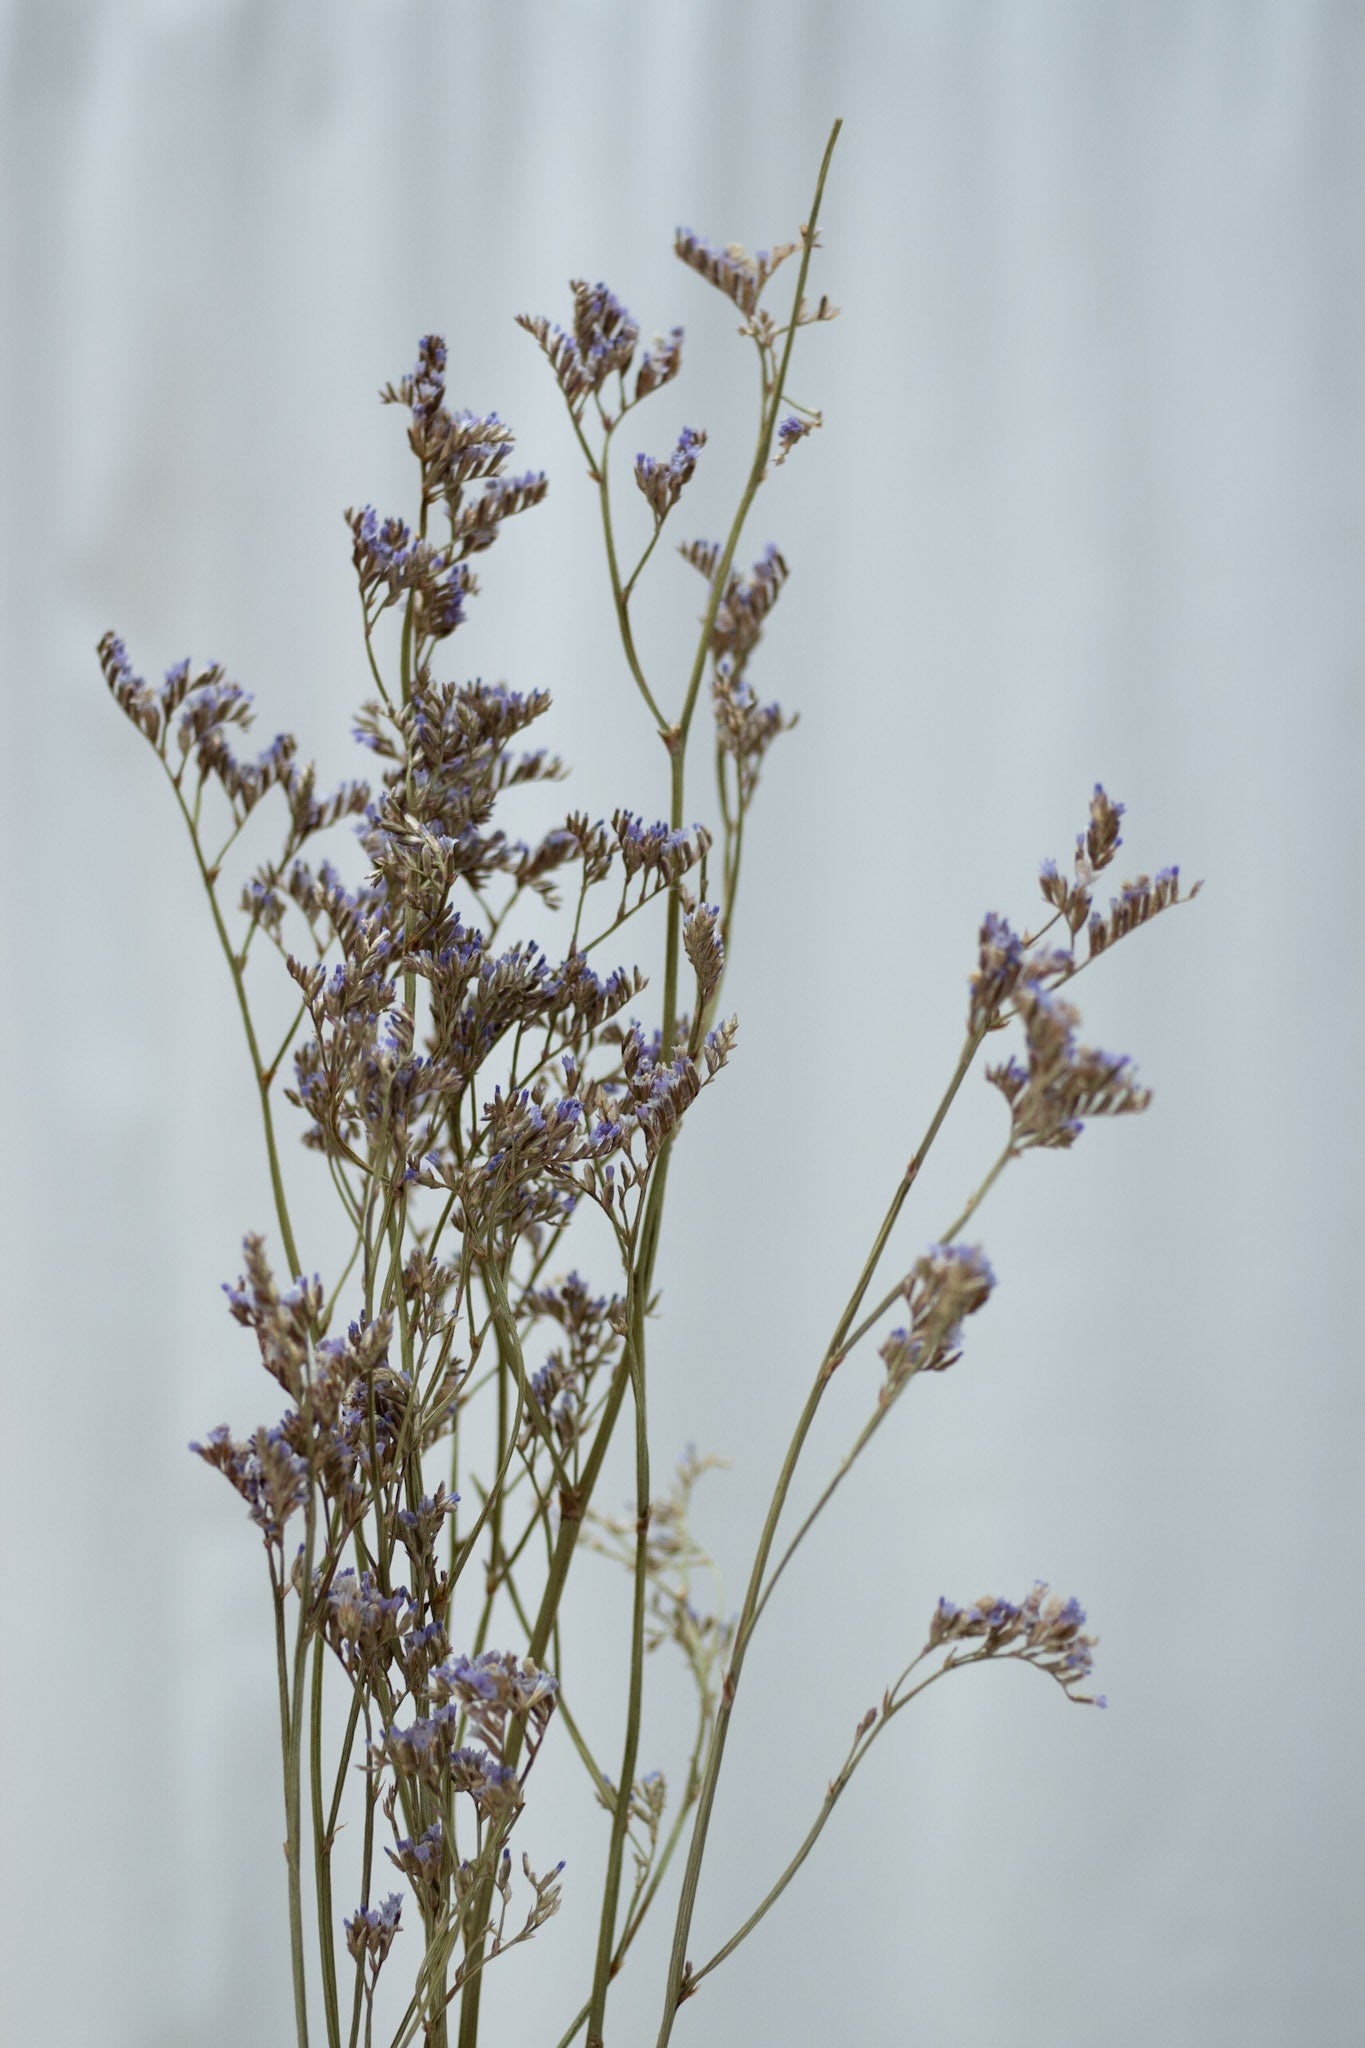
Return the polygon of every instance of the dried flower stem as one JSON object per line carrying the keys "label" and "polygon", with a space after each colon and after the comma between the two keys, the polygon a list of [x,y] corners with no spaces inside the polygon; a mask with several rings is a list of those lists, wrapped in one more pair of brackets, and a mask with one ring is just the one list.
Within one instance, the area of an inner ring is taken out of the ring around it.
{"label": "dried flower stem", "polygon": [[667,2048],[686,1973],[686,1952],[714,1801],[732,1713],[747,1649],[766,1598],[763,1581],[786,1502],[808,1435],[834,1372],[851,1346],[849,1331],[904,1204],[985,1035],[984,1029],[968,1036],[953,1075],[892,1198],[862,1270],[824,1354],[784,1456],[757,1545],[703,1771],[688,1859],[685,1867],[666,1984],[664,2010],[656,2048]]}
{"label": "dried flower stem", "polygon": [[163,764],[189,833],[194,856],[207,897],[214,926],[231,978],[247,1042],[257,1087],[273,1197],[282,1240],[292,1273],[302,1269],[292,1229],[270,1102],[270,1090],[281,1054],[269,1068],[263,1064],[245,986],[242,961],[234,951],[225,926],[214,883],[214,875],[205,859],[195,816],[187,804],[178,779],[163,758]]}
{"label": "dried flower stem", "polygon": [[[630,1789],[634,1777],[642,1700],[649,1499],[649,1454],[646,1416],[643,1318],[641,1314],[633,1371],[636,1408],[637,1545],[632,1608],[632,1631],[627,1730],[612,1829],[587,2032],[587,2048],[601,2048],[606,2004],[616,1944],[616,1923]],[[765,397],[754,459],[716,570],[680,717],[669,737],[671,773],[671,822],[675,830],[683,825],[686,750],[693,716],[721,604],[745,523],[767,468],[800,313],[826,180],[842,123],[836,119],[822,158],[802,250],[790,321],[777,374],[765,379]],[[676,894],[670,894],[667,912],[662,1040],[667,1047],[676,1035],[679,966],[681,957],[681,908]],[[637,1275],[636,1302],[647,1297],[662,1210],[664,1180],[660,1172],[646,1271]],[[618,609],[624,625],[627,608],[618,594]],[[620,591],[613,561],[613,588]]]}

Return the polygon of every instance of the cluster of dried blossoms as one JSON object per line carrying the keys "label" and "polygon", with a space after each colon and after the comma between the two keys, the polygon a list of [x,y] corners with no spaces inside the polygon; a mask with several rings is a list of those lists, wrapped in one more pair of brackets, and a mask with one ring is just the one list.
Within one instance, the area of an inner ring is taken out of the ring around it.
{"label": "cluster of dried blossoms", "polygon": [[[668,456],[633,459],[651,528],[632,574],[620,570],[607,460],[623,418],[679,374],[681,329],[641,350],[637,323],[604,285],[573,284],[570,325],[523,319],[551,366],[602,502],[611,586],[629,671],[669,751],[670,817],[655,823],[621,808],[608,824],[575,812],[530,844],[496,822],[506,791],[560,776],[561,763],[525,742],[549,696],[437,679],[434,665],[478,589],[470,561],[547,491],[543,474],[508,475],[514,437],[502,421],[447,405],[444,343],[424,337],[413,371],[381,394],[405,413],[420,480],[413,518],[348,511],[365,644],[376,692],[355,723],[378,776],[323,795],[288,735],[251,760],[235,751],[251,702],[220,670],[180,664],[149,687],[111,634],[99,650],[111,692],[157,753],[185,818],[245,1024],[289,1282],[278,1283],[261,1234],[250,1234],[228,1304],[287,1403],[282,1417],[239,1440],[224,1426],[193,1448],[231,1482],[262,1537],[275,1609],[297,2035],[308,2040],[308,1977],[319,1971],[328,2048],[373,2038],[376,1989],[412,1900],[421,1928],[411,1994],[392,2041],[447,2041],[458,1996],[460,2048],[475,2048],[485,1965],[541,1927],[558,1906],[560,1865],[539,1877],[523,1857],[524,1918],[513,1907],[512,1847],[533,1765],[558,1717],[610,1815],[599,1937],[583,2008],[562,2038],[602,2043],[607,1993],[681,1843],[688,1843],[660,2043],[679,2005],[786,1887],[828,1810],[752,1919],[703,1970],[687,1961],[688,1930],[743,1657],[773,1586],[831,1493],[912,1377],[951,1366],[994,1278],[984,1255],[958,1237],[1004,1163],[1031,1148],[1070,1146],[1087,1118],[1146,1106],[1127,1062],[1076,1044],[1077,1013],[1059,992],[1084,964],[1181,896],[1174,870],[1126,885],[1107,917],[1092,910],[1093,883],[1117,852],[1120,809],[1097,787],[1069,881],[1043,869],[1047,923],[1027,937],[993,915],[982,926],[962,1059],[817,1371],[771,1502],[738,1618],[697,1609],[689,1500],[707,1460],[685,1459],[671,1495],[651,1495],[646,1330],[670,1153],[683,1120],[728,1062],[737,1028],[717,1015],[744,825],[770,744],[792,721],[757,697],[746,674],[788,570],[774,547],[745,575],[735,555],[756,490],[820,420],[781,409],[794,334],[835,309],[804,297],[815,216],[796,242],[754,256],[679,233],[679,257],[734,302],[763,370],[759,452],[726,541],[682,544],[707,587],[707,614],[678,708],[666,715],[636,652],[630,609],[637,580],[696,468],[706,434],[684,426]],[[858,1321],[874,1270],[947,1107],[984,1039],[1015,1019],[1025,1054],[988,1070],[1010,1107],[1005,1151],[953,1227]],[[615,1555],[633,1576],[632,1641],[620,1762],[604,1769],[554,1673],[565,1584],[583,1548]],[[863,1433],[782,1555],[772,1560],[778,1524],[816,1406],[837,1365],[898,1301],[909,1314],[880,1347],[886,1371]],[[924,1652],[980,1638],[941,1665],[1011,1654],[1039,1664],[1075,1698],[1091,1659],[1079,1609],[1036,1590],[1023,1604],[939,1605]],[[286,1063],[305,1144],[322,1156],[354,1239],[348,1264],[329,1286],[304,1276],[273,1118]],[[696,1737],[680,1790],[637,1766],[645,1654],[667,1641],[679,1649],[697,1695]],[[683,770],[698,697],[709,676],[720,806],[715,830],[685,822]],[[612,954],[624,925],[656,905],[665,920],[662,998],[650,1025],[634,1015],[646,983]],[[273,954],[293,985],[294,1020],[279,1046],[261,1046],[246,977],[260,953]],[[223,869],[257,810],[278,790],[283,839],[243,882],[233,936]],[[636,1516],[613,1523],[592,1503],[621,1414],[634,1417]],[[619,1270],[603,1292],[565,1265],[566,1236],[588,1211],[603,1221]],[[359,1858],[338,1940],[332,1877],[345,1811]],[[349,822],[365,869],[348,881],[314,843]],[[341,1676],[347,1712],[340,1751],[327,1753],[321,1705],[329,1672]],[[799,282],[785,322],[760,303],[775,272],[799,251]],[[913,1687],[866,1716],[837,1787]],[[315,1962],[305,1955],[305,1810],[312,1846]],[[534,936],[551,911],[568,918],[569,944],[554,958]],[[386,1869],[408,1886],[379,1897]]]}

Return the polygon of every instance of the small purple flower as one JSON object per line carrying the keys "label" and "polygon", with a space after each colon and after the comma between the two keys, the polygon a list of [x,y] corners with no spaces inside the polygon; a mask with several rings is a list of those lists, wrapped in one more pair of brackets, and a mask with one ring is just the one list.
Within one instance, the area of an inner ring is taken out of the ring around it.
{"label": "small purple flower", "polygon": [[376,1977],[400,1928],[402,1896],[395,1894],[389,1896],[380,1908],[359,1907],[352,1917],[344,1921],[346,1944],[351,1957],[358,1961],[363,1957],[368,1959]]}
{"label": "small purple flower", "polygon": [[816,430],[822,423],[820,415],[816,413],[804,418],[793,413],[787,415],[779,424],[777,431],[780,453],[776,456],[775,466],[780,466],[799,442]]}

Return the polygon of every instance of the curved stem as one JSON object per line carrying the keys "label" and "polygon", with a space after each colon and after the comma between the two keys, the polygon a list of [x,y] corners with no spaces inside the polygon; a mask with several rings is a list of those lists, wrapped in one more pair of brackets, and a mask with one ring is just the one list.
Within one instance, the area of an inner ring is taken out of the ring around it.
{"label": "curved stem", "polygon": [[660,732],[667,732],[667,723],[651,691],[636,649],[629,611],[630,594],[652,547],[652,541],[626,586],[622,584],[616,549],[610,502],[608,469],[611,429],[605,433],[600,461],[594,457],[577,417],[571,414],[573,427],[589,466],[589,473],[597,487],[609,576],[621,641],[631,675]]}
{"label": "curved stem", "polygon": [[830,1380],[851,1345],[849,1333],[903,1204],[919,1173],[985,1033],[969,1034],[952,1078],[891,1201],[856,1284],[820,1364],[787,1449],[759,1539],[708,1750],[689,1855],[684,1873],[657,2048],[666,2048],[681,1993],[686,1965],[686,1952],[712,1809],[737,1689],[748,1644],[756,1624],[768,1562],[791,1484],[811,1427]]}
{"label": "curved stem", "polygon": [[[953,1242],[980,1205],[1009,1161],[1018,1155],[1012,1142],[1004,1148],[985,1178],[958,1216],[938,1240],[944,1244]],[[904,1275],[862,1319],[848,1337],[840,1357],[846,1356],[868,1331],[893,1304],[902,1292],[906,1283]]]}
{"label": "curved stem", "polygon": [[[893,1717],[945,1672],[940,1668],[898,1702],[884,1704],[882,1715],[873,1722],[861,1725],[843,1765],[830,1782],[824,1802],[801,1845],[758,1906],[729,1940],[686,1979],[689,1993],[742,1943],[789,1885],[810,1854],[855,1770]],[[897,1690],[908,1674],[908,1669],[891,1691]]]}
{"label": "curved stem", "polygon": [[247,996],[242,968],[229,939],[217,897],[212,873],[205,861],[195,819],[176,778],[167,765],[166,770],[187,827],[220,944],[231,975],[256,1079],[274,1202],[291,1278],[297,1278],[302,1270],[290,1220],[269,1098],[273,1072],[264,1067]]}

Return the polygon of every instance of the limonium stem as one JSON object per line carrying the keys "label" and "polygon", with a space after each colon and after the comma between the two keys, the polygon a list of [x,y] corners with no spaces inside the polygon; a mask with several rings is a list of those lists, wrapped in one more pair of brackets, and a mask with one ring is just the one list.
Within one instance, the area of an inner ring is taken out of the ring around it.
{"label": "limonium stem", "polygon": [[[612,1965],[623,1858],[638,1747],[642,1699],[649,1514],[649,1453],[645,1404],[642,1302],[648,1297],[649,1274],[645,1274],[643,1293],[636,1284],[641,1317],[635,1365],[636,1415],[637,1529],[633,1588],[631,1654],[625,1746],[613,1817],[588,2024],[587,2048],[600,2048]],[[670,821],[674,831],[683,828],[686,750],[694,711],[720,607],[745,522],[768,464],[787,367],[800,313],[824,185],[840,126],[836,121],[822,161],[810,218],[805,233],[792,314],[780,368],[762,416],[754,460],[711,585],[710,596],[678,725],[670,735]],[[681,946],[681,908],[677,892],[670,892],[667,915],[662,1043],[668,1049],[676,1037]],[[647,1258],[651,1274],[663,1203],[660,1179]],[[648,694],[629,640],[626,651],[648,700]],[[602,480],[605,526],[610,547],[611,527],[606,511],[605,465]],[[618,599],[624,633],[629,633],[625,604]],[[620,588],[613,554],[611,566],[614,588]]]}
{"label": "limonium stem", "polygon": [[241,964],[234,951],[223,920],[212,875],[205,860],[196,824],[175,776],[166,769],[185,821],[216,931],[231,976],[256,1081],[273,1196],[291,1277],[302,1271],[289,1214],[270,1101],[273,1070],[263,1066]]}
{"label": "limonium stem", "polygon": [[285,1853],[286,1857],[291,1961],[294,1995],[297,2048],[308,2048],[309,2036],[303,1934],[300,1840],[301,1811],[298,1750],[293,1739],[294,1716],[291,1704],[289,1664],[284,1609],[287,1588],[282,1561],[279,1575],[271,1565],[275,1618],[276,1656],[280,1717],[286,1827]]}
{"label": "limonium stem", "polygon": [[325,1646],[321,1633],[314,1638],[310,1714],[308,1736],[319,1948],[322,1967],[324,2012],[329,2048],[340,2048],[341,2036],[336,1974],[331,1877],[331,1824],[324,1818],[322,1776],[322,1701]]}
{"label": "limonium stem", "polygon": [[832,1374],[843,1355],[849,1332],[899,1214],[985,1034],[980,1032],[969,1035],[951,1079],[892,1199],[857,1282],[818,1369],[787,1450],[760,1535],[705,1762],[688,1858],[683,1877],[657,2048],[666,2048],[676,2015],[686,1967],[687,1947],[711,1815],[744,1658],[763,1600],[763,1581],[790,1487],[808,1435]]}
{"label": "limonium stem", "polygon": [[616,1940],[616,1926],[622,1867],[635,1778],[643,1697],[643,1658],[650,1514],[650,1468],[645,1384],[644,1297],[637,1285],[635,1292],[632,1338],[632,1374],[636,1421],[636,1551],[633,1578],[632,1643],[625,1739],[615,1796],[588,2026],[588,2048],[600,2048]]}

